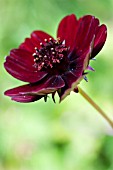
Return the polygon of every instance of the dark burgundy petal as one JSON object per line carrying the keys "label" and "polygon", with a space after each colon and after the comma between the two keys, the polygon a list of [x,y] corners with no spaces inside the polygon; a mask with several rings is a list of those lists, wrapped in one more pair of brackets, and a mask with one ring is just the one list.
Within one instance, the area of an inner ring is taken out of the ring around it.
{"label": "dark burgundy petal", "polygon": [[42,98],[43,97],[45,96],[38,96],[40,95],[34,96],[30,96],[26,95],[26,96],[19,95],[17,96],[13,96],[11,99],[17,102],[26,103],[33,102],[38,100]]}
{"label": "dark burgundy petal", "polygon": [[49,78],[45,84],[44,84],[42,89],[38,91],[40,92],[38,93],[47,94],[51,92],[54,92],[59,89],[65,86],[65,82],[64,81],[61,77],[60,75],[56,76],[53,76]]}
{"label": "dark burgundy petal", "polygon": [[44,43],[44,39],[47,39],[52,38],[50,35],[42,31],[35,31],[33,32],[32,33],[30,38],[26,38],[25,40],[26,41],[22,43],[19,48],[22,49],[24,49],[28,51],[33,53],[34,52],[35,52],[34,48],[35,50],[35,47],[40,48],[40,42]]}
{"label": "dark burgundy petal", "polygon": [[31,55],[33,54],[23,49],[12,49],[10,52],[10,57],[15,59],[15,63],[18,62],[25,66],[26,67],[32,70],[34,70],[35,69],[36,71],[35,67],[33,67],[34,63],[34,57]]}
{"label": "dark burgundy petal", "polygon": [[65,86],[65,82],[64,81],[61,77],[62,76],[53,76],[49,78],[48,79],[46,82],[42,82],[41,84],[35,85],[32,89],[31,87],[31,91],[27,91],[21,94],[35,94],[44,95],[55,92],[57,90]]}
{"label": "dark burgundy petal", "polygon": [[58,28],[57,37],[61,37],[60,38],[62,41],[65,40],[67,46],[70,47],[70,51],[73,47],[76,35],[77,28],[78,26],[78,22],[75,15],[73,14],[71,15],[69,15],[63,18],[60,23]]}
{"label": "dark burgundy petal", "polygon": [[5,94],[6,95],[11,97],[12,96],[17,96],[21,94],[22,95],[45,95],[51,93],[64,86],[65,84],[62,78],[60,77],[62,76],[53,76],[46,81],[47,82],[42,82],[39,84],[40,83],[29,84],[17,87],[6,91]]}
{"label": "dark burgundy petal", "polygon": [[[38,70],[33,69],[35,68],[31,68],[34,66],[29,66],[31,65],[27,62],[25,61],[27,60],[23,61],[22,60],[23,54],[17,50],[18,52],[18,56],[17,53],[11,52],[11,56],[6,57],[6,63],[5,61],[4,66],[8,73],[12,75],[14,77],[20,80],[27,82],[33,83],[38,81],[44,78],[47,74],[48,73],[38,71]],[[20,55],[22,57],[19,57],[19,53]],[[28,57],[30,56],[28,55],[27,55]],[[29,58],[28,59],[29,61]]]}
{"label": "dark burgundy petal", "polygon": [[92,52],[91,58],[93,58],[99,53],[103,46],[106,40],[107,34],[107,29],[105,25],[102,25],[98,27],[95,34],[94,47],[93,51]]}
{"label": "dark burgundy petal", "polygon": [[59,91],[60,103],[63,99],[64,100],[65,97],[70,94],[70,92],[74,90],[74,88],[77,88],[77,86],[79,83],[83,78],[82,73],[81,76],[77,77],[74,73],[75,72],[70,71],[66,73],[64,77],[63,75],[63,78],[65,81],[66,86],[62,88],[60,92]]}
{"label": "dark burgundy petal", "polygon": [[33,33],[32,31],[31,38],[34,43],[35,43],[37,48],[40,48],[40,42],[45,43],[44,39],[48,39],[47,40],[50,38],[54,39],[53,38],[53,37],[46,33],[42,31],[34,31]]}
{"label": "dark burgundy petal", "polygon": [[70,60],[70,64],[71,68],[76,69],[76,72],[78,70],[79,71],[78,67],[79,69],[83,63],[85,64],[84,67],[83,71],[84,70],[88,67],[88,64],[91,56],[94,44],[94,40],[95,36],[94,37],[91,42],[90,41],[89,47],[88,47],[83,51],[79,53],[79,56],[77,53],[76,49],[75,49],[71,52],[70,53],[68,56],[69,60]]}
{"label": "dark burgundy petal", "polygon": [[84,74],[83,76],[84,71],[88,66],[89,61],[92,51],[92,46],[93,48],[92,43],[93,43],[92,41],[87,51],[84,52],[81,56],[71,63],[70,67],[70,71],[67,72],[62,76],[65,82],[65,87],[63,87],[59,93],[60,101],[62,101],[66,96],[70,94],[70,92],[74,90],[82,79],[84,78]]}
{"label": "dark burgundy petal", "polygon": [[21,49],[23,49],[32,53],[34,53],[35,52],[34,47],[35,49],[35,46],[32,41],[31,38],[26,38],[24,42],[18,47]]}
{"label": "dark burgundy petal", "polygon": [[86,50],[89,46],[89,45],[94,37],[95,33],[95,31],[97,28],[99,24],[99,20],[97,19],[93,16],[88,15],[86,16],[85,16],[79,19],[78,29],[77,32],[75,42],[76,53],[77,53],[76,55],[80,53],[80,52],[84,52],[84,50]]}
{"label": "dark burgundy petal", "polygon": [[[66,73],[64,78],[68,86],[68,88],[72,88],[73,90],[75,88],[78,83],[77,79],[78,81],[78,79],[81,80],[78,78],[82,78],[80,79],[84,78],[82,77],[82,73],[80,71],[79,76],[80,77],[76,76],[76,71],[70,71]],[[73,85],[73,83],[74,83],[74,84]],[[74,87],[74,88],[73,88],[73,87]]]}

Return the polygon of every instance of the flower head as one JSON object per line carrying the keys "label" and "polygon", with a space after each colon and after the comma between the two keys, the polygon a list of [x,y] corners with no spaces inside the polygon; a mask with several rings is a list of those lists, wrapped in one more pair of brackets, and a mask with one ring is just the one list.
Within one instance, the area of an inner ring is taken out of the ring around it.
{"label": "flower head", "polygon": [[20,45],[18,49],[12,49],[6,59],[4,66],[8,73],[17,79],[22,80],[20,81],[28,82],[28,84],[11,89],[6,91],[4,95],[10,96],[12,100],[19,102],[32,102],[44,98],[45,102],[47,99],[47,95],[52,94],[53,101],[55,101],[54,96],[57,91],[61,101],[68,95],[73,91],[77,92],[77,86],[84,77],[87,81],[85,74],[85,70],[89,69],[90,70],[94,70],[89,65],[89,61],[95,57],[99,52],[102,48],[106,40],[107,33],[107,29],[105,25],[99,25],[99,20],[93,16],[89,15],[84,16],[77,20],[75,15],[73,14],[67,16],[62,19],[58,27],[57,33],[57,37],[55,40],[53,37],[42,31],[33,31],[30,38],[26,38],[24,42]]}

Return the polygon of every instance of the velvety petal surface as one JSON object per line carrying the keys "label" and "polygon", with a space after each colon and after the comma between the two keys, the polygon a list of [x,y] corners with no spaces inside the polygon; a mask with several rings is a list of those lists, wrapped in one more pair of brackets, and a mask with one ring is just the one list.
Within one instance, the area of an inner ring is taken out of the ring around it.
{"label": "velvety petal surface", "polygon": [[80,53],[84,52],[89,46],[91,42],[94,37],[95,33],[96,30],[99,25],[99,20],[94,17],[94,16],[87,15],[79,19],[78,29],[77,32],[75,42],[76,56],[77,54],[80,55]]}
{"label": "velvety petal surface", "polygon": [[62,76],[53,76],[49,78],[48,77],[47,81],[39,83],[29,84],[17,87],[6,91],[5,94],[6,95],[12,97],[12,96],[27,95],[32,95],[30,96],[39,95],[45,95],[49,93],[51,93],[64,86],[65,86],[65,84],[62,78],[60,77]]}
{"label": "velvety petal surface", "polygon": [[78,22],[75,15],[73,14],[71,15],[69,15],[63,18],[60,23],[58,27],[57,36],[58,38],[59,36],[62,41],[65,40],[65,42],[68,48],[69,46],[71,51],[73,48],[74,43],[77,31],[78,26]]}
{"label": "velvety petal surface", "polygon": [[27,96],[20,95],[16,95],[18,96],[13,96],[12,95],[11,100],[17,101],[15,102],[27,103],[36,101],[44,97],[45,96],[42,96],[38,95],[34,96],[25,95]]}
{"label": "velvety petal surface", "polygon": [[40,48],[40,44],[41,42],[44,43],[44,39],[47,39],[52,38],[53,40],[52,36],[51,36],[48,34],[42,31],[36,31],[32,32],[32,33],[30,38],[26,38],[25,40],[26,41],[22,43],[19,48],[22,49],[24,49],[32,53],[36,52],[35,51],[35,49],[34,51],[35,47]]}
{"label": "velvety petal surface", "polygon": [[73,91],[76,87],[77,89],[77,86],[79,83],[83,78],[84,77],[83,74],[88,65],[89,61],[92,51],[92,43],[93,43],[92,41],[89,47],[80,57],[75,59],[70,66],[70,71],[68,71],[62,76],[64,80],[66,85],[61,90],[58,94],[59,94],[60,100],[61,101],[68,95],[69,95],[71,91]]}
{"label": "velvety petal surface", "polygon": [[45,43],[44,39],[45,41],[45,39],[49,40],[49,38],[55,39],[53,37],[46,33],[42,31],[34,31],[33,33],[32,31],[31,37],[32,41],[37,45],[39,45],[36,47],[40,47],[40,42]]}
{"label": "velvety petal surface", "polygon": [[15,49],[10,52],[10,56],[7,56],[6,59],[6,63],[5,61],[4,66],[8,73],[12,75],[14,77],[25,82],[28,82],[33,83],[38,81],[44,78],[47,74],[46,72],[42,72],[38,71],[34,66],[33,68],[33,56],[28,52],[22,49]]}
{"label": "velvety petal surface", "polygon": [[22,64],[24,66],[32,70],[36,69],[35,68],[34,66],[33,68],[34,62],[34,57],[31,55],[33,54],[23,49],[14,49],[10,51],[10,57],[15,59],[15,63],[18,62]]}
{"label": "velvety petal surface", "polygon": [[104,25],[102,25],[98,27],[95,34],[94,47],[93,51],[92,52],[91,58],[94,58],[100,51],[105,43],[107,36],[107,27]]}

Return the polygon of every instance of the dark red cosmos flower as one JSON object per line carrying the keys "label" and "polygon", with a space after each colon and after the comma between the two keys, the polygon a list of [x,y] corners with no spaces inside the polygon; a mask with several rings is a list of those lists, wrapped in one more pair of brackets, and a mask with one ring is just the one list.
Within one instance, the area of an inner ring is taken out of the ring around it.
{"label": "dark red cosmos flower", "polygon": [[18,49],[13,49],[10,51],[10,55],[6,57],[6,62],[3,64],[8,73],[17,79],[26,82],[30,82],[28,84],[11,89],[6,91],[4,95],[10,96],[12,100],[19,102],[32,102],[41,99],[43,96],[45,101],[47,100],[47,95],[52,94],[53,101],[55,101],[54,96],[57,91],[61,101],[68,95],[73,91],[77,92],[77,86],[82,79],[85,78],[86,73],[85,72],[87,69],[92,70],[94,69],[89,66],[89,61],[95,57],[99,52],[102,48],[106,40],[107,33],[107,29],[105,25],[99,25],[99,20],[93,16],[89,15],[84,16],[77,20],[74,14],[66,16],[62,19],[58,27],[57,33],[57,37],[55,40],[53,37],[42,31],[33,31],[30,38],[26,38],[24,42],[20,45]]}

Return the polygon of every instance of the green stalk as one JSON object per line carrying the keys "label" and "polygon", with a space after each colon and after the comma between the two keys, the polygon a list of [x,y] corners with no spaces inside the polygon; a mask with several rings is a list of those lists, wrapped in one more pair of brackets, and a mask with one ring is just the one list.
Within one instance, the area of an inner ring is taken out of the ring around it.
{"label": "green stalk", "polygon": [[79,92],[92,106],[101,114],[101,117],[102,115],[105,119],[111,126],[113,129],[113,122],[106,114],[93,100],[79,87],[78,86]]}

